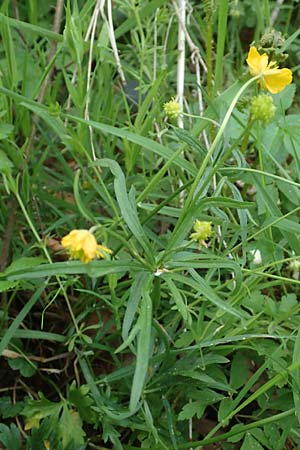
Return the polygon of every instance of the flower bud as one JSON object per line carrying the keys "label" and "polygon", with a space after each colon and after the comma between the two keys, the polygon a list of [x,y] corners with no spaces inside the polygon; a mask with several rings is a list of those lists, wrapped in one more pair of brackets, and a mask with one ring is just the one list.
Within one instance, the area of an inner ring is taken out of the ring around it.
{"label": "flower bud", "polygon": [[291,261],[288,267],[293,273],[292,272],[292,277],[297,280],[299,280],[300,266],[300,261],[299,259],[297,260],[298,259]]}

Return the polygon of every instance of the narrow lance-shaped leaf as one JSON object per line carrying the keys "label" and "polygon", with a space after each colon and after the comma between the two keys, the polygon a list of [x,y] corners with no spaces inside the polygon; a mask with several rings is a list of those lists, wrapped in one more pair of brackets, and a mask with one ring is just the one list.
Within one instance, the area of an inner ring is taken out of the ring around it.
{"label": "narrow lance-shaped leaf", "polygon": [[103,167],[108,167],[111,171],[115,177],[114,185],[117,201],[121,211],[122,216],[128,227],[140,244],[148,257],[149,261],[153,262],[153,253],[147,237],[141,224],[139,220],[138,215],[136,210],[133,206],[133,202],[130,199],[128,195],[126,186],[125,177],[119,165],[115,161],[107,159],[99,159],[99,165]]}
{"label": "narrow lance-shaped leaf", "polygon": [[149,362],[151,337],[152,317],[152,300],[150,296],[150,291],[153,278],[150,274],[148,279],[144,286],[143,292],[143,296],[141,304],[141,311],[139,319],[139,323],[140,331],[137,340],[137,353],[135,370],[131,392],[129,408],[132,412],[136,410],[140,398],[142,394],[147,374]]}
{"label": "narrow lance-shaped leaf", "polygon": [[142,289],[147,278],[147,273],[139,272],[135,277],[131,286],[129,297],[125,314],[123,322],[122,333],[122,337],[124,341],[127,339],[129,331],[133,322],[136,313],[141,299],[142,293]]}

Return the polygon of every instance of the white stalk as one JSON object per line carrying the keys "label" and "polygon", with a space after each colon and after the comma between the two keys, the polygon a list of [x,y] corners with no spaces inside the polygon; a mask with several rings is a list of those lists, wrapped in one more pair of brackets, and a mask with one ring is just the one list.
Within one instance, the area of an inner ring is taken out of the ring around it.
{"label": "white stalk", "polygon": [[108,17],[106,17],[104,10],[104,5],[105,1],[102,0],[101,13],[103,19],[106,23],[108,27],[109,37],[112,49],[116,63],[117,69],[123,86],[124,86],[126,85],[126,81],[124,73],[122,67],[117,47],[114,31],[112,16],[112,4],[111,0],[107,0],[107,11]]}
{"label": "white stalk", "polygon": [[[103,1],[104,0],[97,0],[97,1],[92,17],[88,30],[87,35],[91,34],[89,50],[88,68],[87,75],[87,82],[86,87],[87,97],[85,107],[84,116],[85,120],[90,120],[89,113],[90,97],[91,77],[92,65],[93,53],[93,49],[96,29],[98,18]],[[89,124],[90,143],[92,152],[92,155],[94,162],[97,158],[93,141],[93,129]]]}
{"label": "white stalk", "polygon": [[274,26],[274,22],[275,23],[278,16],[280,10],[280,6],[284,3],[284,0],[277,0],[277,5],[279,5],[275,8],[274,9],[271,15],[270,22],[271,26]]}
{"label": "white stalk", "polygon": [[[180,16],[180,20],[178,22],[178,49],[177,72],[177,100],[180,106],[181,111],[183,111],[184,86],[185,76],[185,34],[186,10],[186,0],[178,0],[178,19]],[[183,118],[181,114],[178,118],[178,127],[183,129]]]}

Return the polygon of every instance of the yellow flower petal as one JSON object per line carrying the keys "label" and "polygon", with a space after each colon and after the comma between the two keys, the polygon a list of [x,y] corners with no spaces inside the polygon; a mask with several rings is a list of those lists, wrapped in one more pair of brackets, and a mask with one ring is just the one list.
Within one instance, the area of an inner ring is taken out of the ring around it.
{"label": "yellow flower petal", "polygon": [[278,93],[283,90],[286,86],[292,82],[292,72],[288,68],[282,69],[278,69],[278,67],[274,61],[268,61],[268,56],[265,54],[260,55],[255,47],[251,47],[248,54],[247,63],[249,67],[251,75],[256,76],[260,76],[258,82],[262,88],[268,90],[274,94]]}
{"label": "yellow flower petal", "polygon": [[265,73],[264,76],[264,83],[266,87],[272,94],[276,94],[283,90],[284,88],[292,82],[292,73],[290,69],[284,68],[282,69],[274,69],[271,71],[275,73]]}
{"label": "yellow flower petal", "polygon": [[[72,230],[69,234],[62,238],[61,243],[63,247],[67,249],[71,259],[79,259],[84,263],[88,263],[94,259],[98,257],[104,258],[106,253],[112,253],[112,251],[106,247],[99,245],[96,240],[93,234],[86,230]],[[99,247],[102,251],[99,251]]]}
{"label": "yellow flower petal", "polygon": [[266,54],[260,55],[256,48],[257,47],[251,47],[249,51],[247,60],[246,61],[250,69],[250,71],[251,75],[256,76],[263,73],[267,68],[268,64],[268,57]]}
{"label": "yellow flower petal", "polygon": [[105,253],[112,254],[113,252],[108,248],[102,245],[98,245],[97,247],[97,251],[96,251],[98,256],[103,258],[105,257]]}

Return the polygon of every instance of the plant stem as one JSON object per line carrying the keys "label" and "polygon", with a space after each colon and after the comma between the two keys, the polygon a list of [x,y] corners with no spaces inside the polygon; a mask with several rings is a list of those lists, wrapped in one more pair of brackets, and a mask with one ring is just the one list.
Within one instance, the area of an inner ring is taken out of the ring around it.
{"label": "plant stem", "polygon": [[220,435],[210,438],[206,438],[200,441],[191,442],[187,444],[179,445],[178,448],[183,449],[191,447],[200,447],[214,443],[222,441],[238,434],[244,433],[249,430],[261,426],[271,423],[278,423],[278,421],[286,418],[295,414],[295,409],[294,408],[270,417],[253,422],[249,424],[243,425],[239,427],[235,427],[235,429]]}
{"label": "plant stem", "polygon": [[225,43],[227,24],[229,0],[223,0],[219,2],[218,21],[218,34],[216,55],[215,78],[214,88],[213,92],[215,96],[219,88],[222,84],[223,68],[224,62],[223,60]]}
{"label": "plant stem", "polygon": [[186,203],[183,209],[182,216],[183,216],[191,205],[193,201],[195,192],[213,154],[223,135],[230,118],[233,110],[238,100],[243,93],[248,87],[252,83],[260,77],[258,76],[250,79],[240,88],[230,105],[221,125],[215,138],[211,145],[211,146],[205,157],[197,174],[194,181],[186,201]]}

